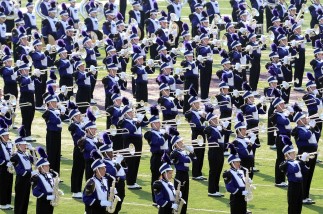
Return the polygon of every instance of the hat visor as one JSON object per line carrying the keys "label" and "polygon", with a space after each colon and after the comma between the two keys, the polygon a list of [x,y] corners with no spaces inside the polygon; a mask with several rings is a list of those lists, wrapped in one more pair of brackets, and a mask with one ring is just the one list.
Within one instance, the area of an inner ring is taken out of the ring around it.
{"label": "hat visor", "polygon": [[241,159],[240,158],[237,158],[233,159],[228,162],[229,164],[235,161],[241,161]]}
{"label": "hat visor", "polygon": [[295,152],[295,149],[290,149],[286,151],[285,150],[284,155],[285,155],[292,152]]}

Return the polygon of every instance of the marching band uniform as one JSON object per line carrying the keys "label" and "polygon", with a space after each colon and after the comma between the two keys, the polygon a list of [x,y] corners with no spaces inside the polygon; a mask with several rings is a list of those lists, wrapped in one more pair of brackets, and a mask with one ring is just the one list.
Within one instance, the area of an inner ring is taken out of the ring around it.
{"label": "marching band uniform", "polygon": [[44,39],[45,44],[47,44],[49,43],[48,36],[51,35],[54,39],[55,40],[59,39],[57,32],[56,24],[58,21],[56,17],[55,18],[56,14],[55,1],[54,3],[48,11],[49,11],[49,14],[46,19],[42,20],[42,24],[41,33]]}
{"label": "marching band uniform", "polygon": [[75,30],[73,26],[75,25],[74,22],[71,21],[71,19],[69,19],[68,22],[69,25],[66,28],[65,34],[62,38],[66,46],[65,45],[65,50],[66,48],[68,54],[72,54],[72,51],[77,51],[79,50],[79,46],[77,42],[74,42],[73,33],[74,35],[74,30]]}
{"label": "marching band uniform", "polygon": [[314,72],[315,82],[317,86],[318,90],[319,89],[323,87],[323,83],[322,72],[321,70],[323,66],[323,61],[322,63],[320,57],[319,59],[319,54],[323,53],[322,46],[321,47],[321,42],[318,40],[315,41],[316,47],[316,48],[314,51],[314,53],[315,59],[311,60],[310,65],[311,65]]}
{"label": "marching band uniform", "polygon": [[158,171],[159,167],[163,164],[162,161],[162,157],[164,153],[169,151],[168,139],[169,137],[167,133],[163,133],[158,124],[160,124],[159,116],[159,112],[156,106],[152,106],[150,110],[151,112],[152,117],[148,120],[151,125],[151,130],[146,132],[144,136],[150,146],[150,151],[152,154],[150,160],[151,182],[152,198],[154,203],[158,203],[158,199],[154,197],[154,182],[159,179],[159,175],[160,175]]}
{"label": "marching band uniform", "polygon": [[[19,134],[21,135],[15,140],[16,147],[17,145],[18,150],[17,152],[13,154],[10,160],[15,168],[16,173],[15,190],[15,213],[23,214],[23,213],[27,214],[28,208],[29,198],[31,185],[30,181],[31,177],[32,166],[31,164],[35,161],[31,155],[27,153],[26,152],[27,146],[27,142],[23,140],[23,134]],[[24,132],[23,126],[20,131],[20,132]],[[19,146],[24,145],[24,149]],[[33,149],[29,146],[28,144],[28,148]]]}
{"label": "marching band uniform", "polygon": [[13,181],[13,174],[11,174],[8,170],[11,166],[12,168],[12,163],[10,162],[10,158],[13,152],[13,146],[9,138],[8,125],[2,120],[0,120],[0,181],[3,186],[2,190],[0,192],[0,209],[5,210],[13,209],[12,208],[10,204],[11,204],[12,187]]}
{"label": "marching band uniform", "polygon": [[70,18],[72,19],[75,24],[78,24],[80,20],[79,19],[79,8],[77,8],[75,2],[76,4],[76,0],[69,0],[70,4],[71,3],[67,10]]}
{"label": "marching band uniform", "polygon": [[[294,121],[298,124],[292,131],[292,135],[294,136],[296,144],[298,148],[298,155],[302,155],[304,153],[308,153],[317,152],[318,144],[317,140],[319,137],[321,132],[316,124],[315,120],[309,121],[309,128],[305,126],[307,125],[305,115],[301,112],[297,112],[294,116]],[[303,204],[312,204],[316,203],[309,198],[309,193],[317,158],[317,154],[315,154],[313,158],[309,159],[306,165],[308,169],[307,173],[303,174]]]}
{"label": "marching band uniform", "polygon": [[257,21],[257,24],[265,24],[263,23],[264,19],[264,8],[263,4],[264,6],[264,1],[262,0],[250,0],[252,8],[254,8],[259,12],[259,16],[252,17]]}
{"label": "marching band uniform", "polygon": [[[92,163],[91,168],[91,169],[94,173],[93,177],[91,177],[87,180],[86,185],[83,192],[83,202],[85,203],[86,207],[86,213],[91,214],[102,214],[106,213],[106,207],[110,207],[112,204],[108,199],[109,195],[109,190],[108,181],[105,175],[106,170],[105,169],[105,165],[101,159],[97,159]],[[101,175],[101,170],[105,173]]]}
{"label": "marching band uniform", "polygon": [[76,116],[81,114],[78,109],[78,108],[74,103],[70,102],[68,103],[69,113],[69,117],[71,121],[71,123],[68,128],[72,136],[73,141],[74,145],[73,154],[73,162],[71,174],[71,192],[73,193],[72,197],[75,198],[81,198],[82,196],[81,194],[82,182],[84,171],[85,166],[84,159],[79,147],[78,146],[78,142],[81,138],[85,137],[85,133],[82,128],[81,120],[80,116],[79,118]]}
{"label": "marching band uniform", "polygon": [[[239,37],[236,36],[236,34],[232,37],[238,40],[234,40],[231,44],[232,51],[229,54],[231,63],[234,65],[238,64],[236,63],[243,64],[241,65],[247,64],[247,58],[249,61],[250,57],[245,51],[242,51],[241,46],[242,45],[239,40]],[[246,73],[246,69],[240,69],[238,70],[239,74],[238,74],[241,78],[242,76],[242,80],[245,81],[247,80]]]}
{"label": "marching band uniform", "polygon": [[[1,5],[4,9],[4,13],[6,16],[10,16],[14,15],[15,9],[13,3],[13,1],[9,0],[3,0],[2,2],[1,0]],[[6,19],[5,23],[7,27],[7,32],[11,32],[14,27],[14,19]]]}
{"label": "marching band uniform", "polygon": [[205,147],[205,135],[203,131],[205,127],[203,123],[205,120],[204,116],[205,117],[204,113],[200,113],[199,110],[199,106],[200,100],[198,100],[196,91],[194,93],[194,89],[190,88],[190,94],[191,96],[188,101],[191,107],[190,111],[185,112],[185,117],[189,123],[195,124],[191,127],[192,134],[191,138],[192,140],[196,140],[198,136],[202,136],[203,138],[203,145],[201,146],[194,142],[193,145],[194,148],[198,148],[195,153],[197,158],[197,160],[193,162],[192,167],[192,174],[193,180],[206,180],[206,179],[202,174],[203,163],[204,159]]}
{"label": "marching band uniform", "polygon": [[24,55],[29,55],[32,49],[28,45],[27,40],[28,36],[27,36],[24,28],[23,27],[19,27],[19,31],[20,33],[18,37],[19,44],[14,51],[14,60],[21,60],[21,56]]}
{"label": "marching band uniform", "polygon": [[[185,146],[183,143],[183,139],[178,135],[173,135],[173,136],[170,140],[173,150],[170,155],[170,157],[176,169],[176,174],[174,180],[174,185],[176,190],[179,184],[180,186],[181,184],[181,191],[182,195],[181,198],[182,198],[187,202],[182,207],[181,213],[184,214],[186,213],[188,204],[189,186],[189,163],[195,161],[196,157],[194,153],[194,150],[192,146]],[[180,146],[184,146],[188,152],[188,153],[184,150],[185,149]],[[178,143],[181,142],[181,144]]]}
{"label": "marching band uniform", "polygon": [[[146,27],[146,32],[148,36],[151,36],[151,34],[155,34],[156,31],[160,28],[160,24],[158,19],[156,18],[158,10],[158,8],[157,8],[150,10],[150,18],[145,21]],[[154,44],[150,46],[150,57],[151,59],[155,59],[158,54],[157,53],[157,44]],[[157,3],[156,4],[157,6]]]}
{"label": "marching band uniform", "polygon": [[89,18],[88,16],[85,20],[84,18],[84,24],[86,27],[86,32],[91,32],[91,31],[95,32],[98,38],[98,40],[102,40],[103,38],[103,34],[100,32],[99,27],[99,22],[95,14],[97,12],[97,8],[91,6],[91,8],[89,12]]}
{"label": "marching band uniform", "polygon": [[[11,55],[9,47],[6,47],[4,50],[5,56],[2,57],[2,61],[6,65],[0,68],[0,73],[3,78],[4,85],[3,90],[4,94],[11,94],[15,96],[17,99],[18,95],[18,93],[17,80],[16,82],[17,76],[17,70],[16,72],[9,61],[13,62],[12,61]],[[4,96],[5,100],[9,100],[9,96]]]}
{"label": "marching band uniform", "polygon": [[7,44],[7,39],[6,35],[7,29],[5,21],[6,15],[2,12],[0,12],[0,43],[3,44]]}
{"label": "marching band uniform", "polygon": [[177,19],[177,20],[173,22],[176,23],[178,27],[178,33],[176,37],[177,38],[173,38],[175,46],[176,47],[178,47],[178,41],[183,30],[182,26],[183,24],[183,22],[181,20],[181,15],[182,9],[187,2],[187,0],[182,1],[184,2],[171,1],[169,5],[167,6],[168,14],[168,20],[171,20],[171,15],[169,14],[175,14]]}
{"label": "marching band uniform", "polygon": [[311,5],[308,8],[309,11],[311,16],[310,27],[311,28],[315,28],[313,27],[317,24],[319,24],[318,19],[319,14],[317,12],[320,8],[322,11],[322,7],[320,3],[318,3],[320,2],[316,0],[314,1],[313,1]]}
{"label": "marching band uniform", "polygon": [[283,141],[285,145],[282,149],[282,151],[285,156],[286,160],[281,163],[279,167],[286,175],[288,179],[288,189],[287,193],[288,205],[288,214],[300,214],[302,210],[302,200],[303,190],[302,186],[304,181],[304,175],[308,171],[308,167],[305,164],[305,162],[308,157],[308,153],[303,153],[300,160],[295,160],[295,151],[293,147],[292,143],[289,137],[283,137]]}
{"label": "marching band uniform", "polygon": [[[236,22],[238,21],[238,15],[237,11],[239,11],[239,6],[240,0],[230,0],[230,4],[232,8],[232,11],[231,16],[233,21]],[[245,1],[240,1],[243,2]]]}
{"label": "marching band uniform", "polygon": [[57,21],[55,24],[57,31],[57,37],[58,39],[64,37],[66,34],[66,30],[69,25],[68,21],[69,17],[69,15],[65,3],[62,3],[62,9],[64,9],[60,12],[61,20]]}
{"label": "marching band uniform", "polygon": [[45,168],[49,168],[49,164],[50,164],[47,159],[47,156],[43,148],[38,148],[38,152],[41,156],[36,163],[36,168],[37,166],[38,171],[36,174],[31,177],[32,192],[35,197],[37,198],[36,207],[36,214],[46,213],[51,214],[53,213],[54,209],[55,208],[51,205],[51,201],[55,200],[54,189],[54,180],[58,175],[57,173],[52,170],[46,171],[45,172]]}
{"label": "marching band uniform", "polygon": [[48,156],[48,161],[50,162],[52,169],[59,173],[60,171],[60,166],[61,144],[61,138],[62,126],[62,122],[59,115],[62,113],[65,113],[65,106],[63,110],[62,107],[59,111],[56,107],[57,103],[57,99],[55,95],[53,90],[54,90],[50,84],[48,88],[49,93],[44,95],[44,100],[47,105],[47,109],[42,116],[46,123],[47,128],[46,131],[47,131],[46,136],[46,148]]}
{"label": "marching band uniform", "polygon": [[214,0],[210,0],[210,1],[205,3],[204,7],[206,7],[206,10],[209,17],[209,23],[213,23],[212,22],[214,18],[215,14],[220,15],[220,9],[218,1]]}
{"label": "marching band uniform", "polygon": [[[140,29],[141,33],[141,38],[139,39],[143,39],[144,38],[144,34],[145,14],[143,10],[140,10],[140,8],[141,6],[139,1],[136,0],[132,2],[133,10],[131,10],[127,13],[129,13],[129,23],[130,23],[132,18],[136,20]],[[124,14],[123,16],[125,17]]]}
{"label": "marching band uniform", "polygon": [[[191,33],[192,37],[196,37],[194,36],[198,35],[198,28],[200,24],[200,22],[203,17],[202,13],[203,7],[200,3],[196,3],[194,6],[194,12],[192,12],[189,16],[190,21],[192,25],[192,28]],[[206,16],[205,18],[207,18]]]}
{"label": "marching band uniform", "polygon": [[[164,82],[161,80],[166,79],[165,82],[167,82],[168,85],[170,90],[170,96],[172,97],[176,97],[176,93],[176,91],[180,92],[177,90],[176,89],[176,85],[178,84],[182,84],[184,83],[182,79],[183,77],[181,68],[177,69],[175,69],[175,75],[171,75],[172,70],[173,70],[171,65],[167,62],[166,62],[161,65],[160,70],[161,74],[158,76],[156,80],[159,85],[160,85]],[[181,97],[180,96],[182,96],[181,94],[177,94],[178,95],[180,95],[178,98],[179,101]],[[183,105],[180,101],[180,105],[183,106]],[[178,106],[177,106],[178,108],[180,107]]]}
{"label": "marching band uniform", "polygon": [[173,184],[170,181],[171,178],[168,177],[168,172],[173,170],[169,164],[165,163],[161,165],[159,169],[159,173],[162,175],[160,179],[154,181],[153,186],[154,195],[156,200],[157,205],[159,205],[159,209],[158,214],[169,214],[173,213],[173,209],[177,210],[178,206],[175,202],[176,191]]}
{"label": "marching band uniform", "polygon": [[[231,150],[231,154],[228,158],[228,162],[231,166],[230,170],[226,170],[223,174],[223,176],[226,188],[229,193],[230,191],[230,213],[241,214],[251,213],[247,211],[247,203],[245,199],[246,195],[250,194],[249,193],[246,188],[246,184],[245,184],[247,181],[245,168],[241,167],[240,168],[240,163],[241,159],[239,157],[236,150],[233,145],[230,146]],[[239,164],[236,163],[239,162]]]}
{"label": "marching band uniform", "polygon": [[33,8],[34,6],[32,2],[33,1],[26,3],[27,11],[23,17],[24,22],[24,26],[26,30],[27,34],[27,35],[31,35],[31,31],[34,30],[38,30],[37,25],[36,16],[33,12]]}
{"label": "marching band uniform", "polygon": [[114,63],[111,63],[107,65],[107,69],[109,73],[109,74],[102,79],[102,82],[104,86],[105,90],[105,108],[106,110],[109,106],[113,105],[113,101],[112,101],[111,97],[113,93],[113,87],[119,87],[118,81],[119,79],[116,75],[118,68]]}
{"label": "marching band uniform", "polygon": [[[143,120],[143,115],[140,119],[137,114],[137,121],[133,120],[132,109],[127,105],[122,109],[121,114],[124,118],[124,119],[119,121],[118,123],[118,127],[125,130],[129,132],[129,133],[122,134],[123,140],[123,148],[128,148],[130,144],[133,144],[135,148],[136,156],[139,156],[137,157],[131,157],[126,158],[126,162],[128,166],[127,179],[127,183],[128,189],[141,189],[141,186],[136,183],[139,166],[141,157],[142,145],[142,127],[146,126],[148,124],[144,121]],[[117,143],[121,143],[119,142],[114,142]]]}
{"label": "marching band uniform", "polygon": [[40,4],[41,13],[45,16],[48,16],[48,12],[51,7],[50,1],[48,0],[42,0],[42,2]]}
{"label": "marching band uniform", "polygon": [[[259,43],[255,41],[257,36],[257,34],[251,33],[248,36],[249,43],[247,44],[250,45],[251,45],[252,49],[253,50],[249,51],[250,62],[252,65],[250,69],[249,81],[251,87],[254,92],[257,92],[257,88],[259,80],[260,73],[261,67],[260,63],[261,59],[261,48]],[[258,47],[255,49],[253,48]]]}

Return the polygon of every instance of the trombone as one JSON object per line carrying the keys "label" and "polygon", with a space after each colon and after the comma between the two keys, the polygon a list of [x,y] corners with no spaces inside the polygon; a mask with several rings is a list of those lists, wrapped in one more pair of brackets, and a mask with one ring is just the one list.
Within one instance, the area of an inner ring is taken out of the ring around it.
{"label": "trombone", "polygon": [[130,143],[128,148],[120,149],[121,150],[116,150],[114,151],[115,155],[115,156],[120,155],[124,156],[126,154],[135,155],[136,151],[135,153],[135,148],[134,144]]}
{"label": "trombone", "polygon": [[70,56],[76,56],[74,55],[79,56],[83,59],[85,59],[87,55],[87,53],[85,49],[86,48],[81,48],[76,52],[74,52],[70,54],[67,55]]}
{"label": "trombone", "polygon": [[186,70],[191,70],[192,68],[192,66],[190,65],[186,66],[188,67],[179,68],[175,68],[175,72],[174,73],[178,75],[183,75],[184,72],[186,72]]}
{"label": "trombone", "polygon": [[[118,135],[129,134],[129,130],[125,128],[117,129],[115,125],[111,125],[109,129],[105,131],[109,134],[108,135],[114,136]],[[121,132],[118,132],[119,131]]]}
{"label": "trombone", "polygon": [[[69,100],[70,101],[76,104],[77,105],[79,106],[77,107],[86,107],[90,106],[90,103],[88,102],[80,102],[76,103],[76,100],[74,96],[71,96]],[[66,105],[67,105],[68,101],[65,101],[61,102],[61,104]]]}
{"label": "trombone", "polygon": [[251,68],[252,66],[252,64],[248,63],[250,64],[243,64],[237,63],[234,65],[232,65],[233,69],[235,69],[239,71],[240,71],[247,68]]}
{"label": "trombone", "polygon": [[[318,152],[311,152],[313,153],[308,153],[309,157],[308,155],[307,162],[308,160],[309,159],[314,159],[317,154],[318,156]],[[302,154],[297,155],[298,158],[301,158],[302,156]]]}
{"label": "trombone", "polygon": [[284,87],[284,85],[289,84],[290,87],[294,86],[294,83],[299,84],[299,79],[296,78],[294,81],[290,81],[290,82],[283,81],[283,83],[279,85],[282,87]]}
{"label": "trombone", "polygon": [[181,118],[178,114],[175,118],[175,119],[170,120],[166,120],[161,122],[164,127],[168,125],[173,126],[180,125],[184,125],[188,124],[191,127],[196,127],[196,124],[192,123],[188,122],[190,123],[183,123],[181,120]]}
{"label": "trombone", "polygon": [[106,112],[107,111],[102,111],[96,106],[92,106],[90,107],[93,113],[96,117],[97,118],[99,117],[110,116],[110,113]]}

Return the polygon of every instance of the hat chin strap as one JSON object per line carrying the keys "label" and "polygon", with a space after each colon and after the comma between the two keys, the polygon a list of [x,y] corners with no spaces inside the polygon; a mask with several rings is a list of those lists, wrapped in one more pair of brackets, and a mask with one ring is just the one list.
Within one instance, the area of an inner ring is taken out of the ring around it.
{"label": "hat chin strap", "polygon": [[239,127],[238,131],[239,135],[243,137],[245,137],[245,135],[242,135],[242,134]]}
{"label": "hat chin strap", "polygon": [[100,172],[98,167],[96,170],[97,174],[98,173],[101,179],[103,177]]}

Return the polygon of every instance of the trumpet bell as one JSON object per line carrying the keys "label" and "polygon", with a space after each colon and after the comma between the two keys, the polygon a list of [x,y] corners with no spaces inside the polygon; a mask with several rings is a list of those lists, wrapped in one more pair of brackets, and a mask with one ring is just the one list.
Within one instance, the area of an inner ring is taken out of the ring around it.
{"label": "trumpet bell", "polygon": [[197,140],[192,141],[195,142],[196,142],[199,147],[200,145],[200,147],[204,145],[204,140],[202,135],[198,135],[196,139]]}

